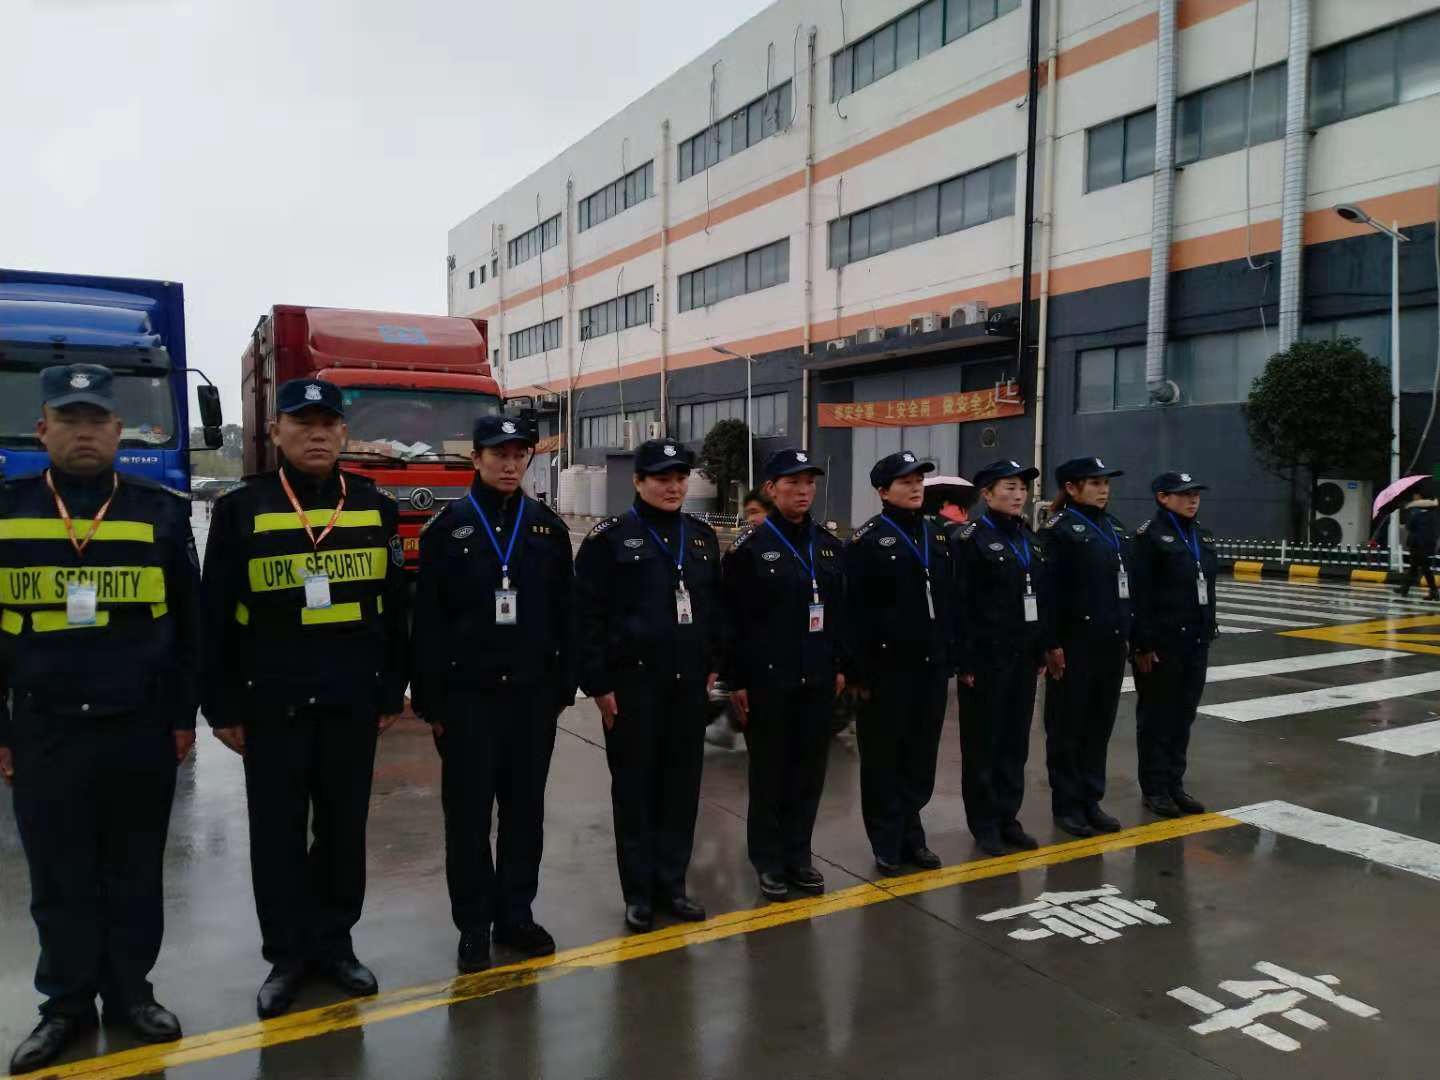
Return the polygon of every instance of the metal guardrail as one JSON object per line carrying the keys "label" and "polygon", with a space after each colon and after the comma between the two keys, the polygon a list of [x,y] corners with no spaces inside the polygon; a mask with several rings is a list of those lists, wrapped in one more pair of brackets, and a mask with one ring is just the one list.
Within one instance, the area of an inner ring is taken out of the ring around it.
{"label": "metal guardrail", "polygon": [[[1217,539],[1215,543],[1217,552],[1221,557],[1235,560],[1268,562],[1283,565],[1298,564],[1339,566],[1359,569],[1388,570],[1391,564],[1391,551],[1386,547],[1374,547],[1366,545],[1330,545],[1269,540]],[[1403,548],[1400,554],[1401,564],[1408,567],[1408,554]],[[1430,561],[1440,569],[1440,555]]]}

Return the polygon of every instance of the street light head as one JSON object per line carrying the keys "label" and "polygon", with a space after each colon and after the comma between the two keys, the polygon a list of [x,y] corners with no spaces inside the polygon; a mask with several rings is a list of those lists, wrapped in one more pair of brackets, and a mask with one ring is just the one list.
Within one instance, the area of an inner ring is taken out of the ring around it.
{"label": "street light head", "polygon": [[1351,204],[1342,204],[1335,207],[1335,212],[1344,219],[1350,222],[1360,224],[1369,224],[1373,222],[1368,214],[1358,207]]}

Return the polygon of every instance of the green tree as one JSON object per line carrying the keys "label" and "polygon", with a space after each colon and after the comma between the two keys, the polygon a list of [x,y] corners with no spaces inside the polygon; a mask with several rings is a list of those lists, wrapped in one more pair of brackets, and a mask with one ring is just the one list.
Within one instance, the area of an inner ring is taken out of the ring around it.
{"label": "green tree", "polygon": [[[192,475],[231,479],[240,477],[242,473],[243,445],[243,430],[240,425],[226,424],[222,428],[223,443],[220,449],[212,451],[198,451],[191,454]],[[204,445],[201,428],[192,428],[191,433],[191,446],[199,447]]]}
{"label": "green tree", "polygon": [[749,431],[745,423],[738,419],[728,419],[716,423],[705,438],[699,457],[698,470],[708,479],[715,483],[721,495],[723,508],[728,511],[733,505],[733,490],[735,482],[746,479],[748,472]]}
{"label": "green tree", "polygon": [[1300,506],[1297,494],[1299,478],[1308,479],[1307,491],[1312,491],[1319,475],[1365,476],[1383,473],[1391,438],[1390,410],[1392,398],[1388,368],[1362,351],[1356,338],[1343,338],[1332,341],[1296,341],[1289,349],[1270,358],[1261,376],[1254,381],[1244,410],[1251,441],[1265,466],[1291,484],[1292,537],[1300,534]]}

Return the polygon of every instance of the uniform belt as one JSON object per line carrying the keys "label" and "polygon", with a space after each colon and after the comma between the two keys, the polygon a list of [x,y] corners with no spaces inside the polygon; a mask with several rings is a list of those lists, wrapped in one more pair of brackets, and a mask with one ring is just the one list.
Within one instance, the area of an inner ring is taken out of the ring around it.
{"label": "uniform belt", "polygon": [[[356,602],[337,603],[325,608],[299,608],[291,611],[267,613],[259,617],[243,602],[237,604],[234,614],[235,622],[243,626],[288,627],[298,624],[304,626],[329,625],[364,621],[367,602]],[[373,600],[376,616],[383,614],[383,597],[377,596]]]}

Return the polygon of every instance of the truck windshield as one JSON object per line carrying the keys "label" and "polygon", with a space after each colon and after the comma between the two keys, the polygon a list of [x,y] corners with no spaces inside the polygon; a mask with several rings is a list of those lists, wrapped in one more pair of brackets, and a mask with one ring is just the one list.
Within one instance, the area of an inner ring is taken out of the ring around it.
{"label": "truck windshield", "polygon": [[346,449],[347,453],[378,455],[403,460],[451,457],[468,458],[471,449],[474,423],[478,416],[499,413],[500,402],[497,396],[463,391],[438,391],[403,388],[344,387],[342,391],[350,437]]}
{"label": "truck windshield", "polygon": [[[145,373],[131,373],[116,371],[113,383],[118,412],[123,422],[121,446],[161,449],[178,447],[178,434],[173,400],[167,378]],[[0,446],[15,448],[39,448],[41,444],[34,431],[40,412],[41,389],[39,369],[0,371]]]}

